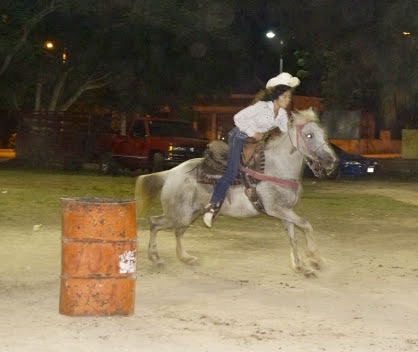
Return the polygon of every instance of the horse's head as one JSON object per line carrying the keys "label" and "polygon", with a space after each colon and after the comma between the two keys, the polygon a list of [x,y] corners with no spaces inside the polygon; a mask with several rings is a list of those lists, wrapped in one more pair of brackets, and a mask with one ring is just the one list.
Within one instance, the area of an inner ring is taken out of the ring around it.
{"label": "horse's head", "polygon": [[331,174],[337,165],[338,163],[338,158],[333,149],[329,144],[325,133],[323,129],[319,124],[319,120],[317,115],[311,108],[293,113],[290,121],[289,132],[289,136],[295,150],[296,150],[303,154],[306,162],[316,176],[320,176],[324,170],[326,174]]}

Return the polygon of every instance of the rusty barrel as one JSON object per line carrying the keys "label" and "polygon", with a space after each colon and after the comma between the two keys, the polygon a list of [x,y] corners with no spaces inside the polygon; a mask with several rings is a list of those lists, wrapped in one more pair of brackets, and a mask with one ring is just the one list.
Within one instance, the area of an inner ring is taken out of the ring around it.
{"label": "rusty barrel", "polygon": [[84,197],[84,198],[61,198],[62,214],[62,248],[59,311],[63,315],[78,316],[129,315],[134,312],[136,269],[136,202],[129,200],[120,200],[109,198]]}

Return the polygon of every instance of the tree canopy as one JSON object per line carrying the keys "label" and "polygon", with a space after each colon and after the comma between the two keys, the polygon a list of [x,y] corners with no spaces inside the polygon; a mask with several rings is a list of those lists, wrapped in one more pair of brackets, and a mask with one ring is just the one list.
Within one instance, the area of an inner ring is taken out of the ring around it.
{"label": "tree canopy", "polygon": [[[323,97],[327,108],[368,109],[382,117],[382,124],[389,126],[397,119],[399,124],[408,125],[416,123],[418,60],[416,35],[418,31],[418,2],[413,0],[343,0],[338,2],[331,0],[272,1],[238,0],[221,1],[207,0],[146,0],[101,2],[90,0],[3,0],[0,11],[0,109],[42,109],[53,111],[71,109],[78,102],[101,105],[122,111],[131,110],[148,112],[167,104],[173,107],[191,104],[198,94],[220,95],[232,92],[256,92],[272,76],[278,74],[280,57],[286,71],[299,75],[303,82],[296,93]],[[267,29],[275,29],[278,35],[274,40],[268,40],[264,35]],[[47,39],[54,43],[54,49],[48,50],[44,45]]]}
{"label": "tree canopy", "polygon": [[[32,8],[20,11],[28,1],[10,2],[4,25],[6,33],[16,29],[15,37],[2,37],[1,58],[7,66],[3,73],[2,104],[22,108],[46,109],[50,111],[67,109],[80,98],[121,109],[143,108],[147,110],[159,104],[175,105],[193,100],[196,94],[221,94],[229,89],[236,73],[236,62],[230,58],[242,56],[243,40],[238,32],[233,30],[234,9],[232,5],[202,1],[145,1],[115,1],[110,4],[93,1],[74,1],[64,2],[53,1],[35,4]],[[43,19],[26,31],[27,23],[43,12]],[[54,43],[54,49],[49,51],[42,46],[48,39]],[[19,47],[15,44],[16,50],[10,51],[11,43],[24,43]],[[10,82],[20,82],[11,90]],[[64,63],[62,58],[64,52],[67,57]]]}

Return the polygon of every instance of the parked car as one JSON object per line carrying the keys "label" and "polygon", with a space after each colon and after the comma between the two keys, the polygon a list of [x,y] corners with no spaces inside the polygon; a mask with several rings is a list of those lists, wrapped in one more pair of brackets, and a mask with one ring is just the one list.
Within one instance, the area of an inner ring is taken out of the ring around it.
{"label": "parked car", "polygon": [[[376,174],[378,170],[379,166],[378,162],[374,159],[357,154],[349,153],[332,143],[330,143],[335,152],[339,159],[338,165],[332,174],[325,176],[330,179],[335,179],[341,177],[351,177],[355,178],[359,177],[363,177]],[[305,176],[312,177],[314,176],[311,170],[306,165],[305,172]]]}

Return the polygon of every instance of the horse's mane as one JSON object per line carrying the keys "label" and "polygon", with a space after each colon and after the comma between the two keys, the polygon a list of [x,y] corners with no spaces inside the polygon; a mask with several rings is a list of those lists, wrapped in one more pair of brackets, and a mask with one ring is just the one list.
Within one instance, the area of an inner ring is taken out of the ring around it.
{"label": "horse's mane", "polygon": [[291,121],[291,125],[294,126],[302,124],[309,122],[318,122],[319,120],[317,113],[311,108],[304,110],[298,110],[292,114],[290,121]]}
{"label": "horse's mane", "polygon": [[[298,110],[294,112],[292,112],[292,114],[289,120],[290,123],[289,128],[291,128],[295,126],[304,124],[308,122],[318,122],[319,120],[317,113],[311,108],[304,110]],[[268,147],[273,147],[281,141],[287,134],[285,133],[281,133],[277,135],[276,134],[272,136],[268,142]]]}

